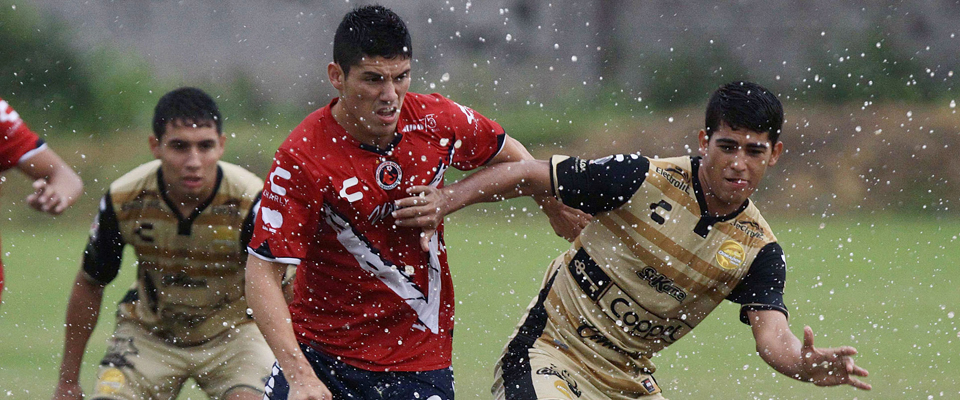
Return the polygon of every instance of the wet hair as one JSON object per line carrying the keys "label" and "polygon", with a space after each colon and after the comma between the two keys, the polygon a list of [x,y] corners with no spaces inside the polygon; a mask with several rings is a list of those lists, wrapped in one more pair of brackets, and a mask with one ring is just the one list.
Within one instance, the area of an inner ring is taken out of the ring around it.
{"label": "wet hair", "polygon": [[723,85],[714,92],[709,100],[706,111],[705,128],[708,138],[724,124],[734,130],[745,129],[760,133],[767,132],[771,143],[775,144],[778,142],[784,120],[783,107],[777,97],[767,89],[755,83],[743,81],[738,81]]}
{"label": "wet hair", "polygon": [[191,87],[182,87],[169,92],[160,98],[155,108],[153,120],[153,130],[156,138],[161,140],[169,123],[183,126],[192,125],[199,127],[215,127],[218,134],[222,134],[222,120],[220,112],[216,103],[208,94],[199,89]]}
{"label": "wet hair", "polygon": [[388,59],[393,59],[400,57],[406,59],[412,58],[412,40],[406,25],[402,19],[392,11],[380,5],[369,5],[356,8],[345,15],[335,33],[333,54],[334,62],[338,64],[346,76],[351,67],[359,64],[364,57],[382,57]]}

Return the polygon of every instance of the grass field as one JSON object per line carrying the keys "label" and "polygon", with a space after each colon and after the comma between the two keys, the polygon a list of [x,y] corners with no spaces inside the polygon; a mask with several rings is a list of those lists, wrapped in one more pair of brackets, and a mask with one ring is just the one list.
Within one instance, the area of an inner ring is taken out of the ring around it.
{"label": "grass field", "polygon": [[[777,375],[755,354],[750,328],[738,322],[736,305],[724,304],[691,334],[655,359],[660,369],[656,376],[670,399],[960,399],[960,291],[956,290],[960,279],[960,220],[942,220],[872,216],[848,220],[770,219],[788,255],[787,299],[794,333],[800,333],[804,324],[813,326],[818,346],[854,345],[861,351],[856,361],[871,372],[872,393],[846,388],[818,388]],[[523,201],[515,201],[509,206],[487,214],[473,210],[448,218],[447,242],[458,296],[454,357],[459,399],[488,398],[492,367],[508,336],[537,289],[546,264],[567,245],[551,234],[543,218],[530,216]],[[61,350],[65,304],[85,241],[86,227],[76,222],[68,225],[39,220],[28,229],[2,225],[3,253],[8,285],[0,312],[0,399],[48,399],[56,382]],[[101,320],[88,349],[82,383],[86,390],[92,388],[98,362],[114,325],[112,309],[133,277],[129,253],[125,269],[107,292]],[[180,399],[204,399],[198,390],[189,388],[182,393]]]}

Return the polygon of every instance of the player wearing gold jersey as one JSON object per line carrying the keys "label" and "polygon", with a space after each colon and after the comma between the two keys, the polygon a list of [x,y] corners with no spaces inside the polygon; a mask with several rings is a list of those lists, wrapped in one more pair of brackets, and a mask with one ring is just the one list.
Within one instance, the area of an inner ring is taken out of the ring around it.
{"label": "player wearing gold jersey", "polygon": [[782,296],[786,274],[783,250],[750,198],[768,167],[776,163],[784,148],[779,139],[784,113],[777,97],[761,86],[747,82],[736,82],[719,87],[708,103],[705,129],[699,132],[699,157],[649,158],[636,154],[612,156],[590,161],[556,155],[550,161],[528,161],[496,165],[443,189],[416,187],[409,191],[417,196],[398,201],[398,225],[424,227],[428,238],[438,218],[469,204],[519,196],[552,193],[565,204],[594,215],[594,221],[583,230],[570,249],[552,262],[538,297],[534,299],[497,365],[493,393],[497,399],[663,399],[650,358],[694,329],[724,299],[741,304],[741,320],[752,327],[759,354],[772,367],[787,376],[825,386],[848,384],[864,390],[871,386],[855,378],[868,373],[853,363],[854,347],[814,348],[812,329],[805,327],[802,342],[790,332]]}
{"label": "player wearing gold jersey", "polygon": [[78,377],[84,350],[97,320],[105,286],[117,277],[125,244],[133,247],[138,261],[137,280],[118,306],[116,328],[101,364],[93,399],[174,399],[187,379],[192,377],[212,399],[258,399],[274,357],[247,310],[244,293],[245,251],[257,213],[262,180],[241,167],[220,161],[225,143],[219,111],[212,98],[197,88],[180,88],[165,95],[158,101],[149,143],[156,160],[137,167],[114,182],[102,200],[68,305],[65,344],[59,384],[54,398],[82,398]]}

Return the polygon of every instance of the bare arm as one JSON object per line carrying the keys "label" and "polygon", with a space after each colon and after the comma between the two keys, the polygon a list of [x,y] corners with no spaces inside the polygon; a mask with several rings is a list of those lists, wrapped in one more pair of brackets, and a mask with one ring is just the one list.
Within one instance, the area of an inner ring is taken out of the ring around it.
{"label": "bare arm", "polygon": [[247,259],[246,272],[245,294],[257,325],[274,354],[290,386],[289,400],[318,399],[330,400],[332,396],[328,389],[319,379],[300,348],[291,324],[291,317],[282,288],[282,277],[287,268],[287,264],[266,261],[251,255]]}
{"label": "bare arm", "polygon": [[61,213],[76,201],[82,193],[83,184],[79,176],[50,148],[46,148],[16,166],[27,175],[35,180],[33,184],[34,193],[30,194],[26,199],[29,205],[34,209],[56,215]]}
{"label": "bare arm", "polygon": [[[592,218],[587,214],[581,211],[567,206],[551,195],[533,195],[534,199],[546,214],[555,233],[567,240],[571,241],[578,236],[580,232]],[[502,162],[521,161],[533,161],[533,157],[521,143],[511,137],[507,136],[503,148],[499,154],[490,161],[489,165],[494,165]]]}
{"label": "bare arm", "polygon": [[421,245],[426,250],[427,243],[445,216],[466,206],[481,202],[493,202],[525,195],[540,196],[548,195],[551,189],[550,178],[550,163],[546,161],[532,160],[533,161],[506,162],[487,167],[452,185],[439,189],[427,186],[413,186],[406,191],[412,196],[397,201],[398,210],[392,213],[398,226],[422,228]]}
{"label": "bare arm", "polygon": [[79,375],[83,356],[90,337],[98,321],[104,290],[104,286],[91,281],[85,276],[85,272],[81,269],[77,274],[67,307],[65,330],[64,352],[60,368],[59,382],[53,399],[82,399],[82,392],[79,382]]}
{"label": "bare arm", "polygon": [[779,372],[789,377],[822,386],[850,385],[863,390],[870,390],[872,386],[859,380],[855,376],[867,377],[868,373],[865,369],[856,366],[852,356],[858,353],[855,348],[848,346],[833,348],[816,348],[813,343],[814,337],[812,329],[808,326],[804,328],[804,339],[802,343],[789,329],[786,316],[779,311],[769,310],[747,311],[756,342],[758,353],[765,362]]}

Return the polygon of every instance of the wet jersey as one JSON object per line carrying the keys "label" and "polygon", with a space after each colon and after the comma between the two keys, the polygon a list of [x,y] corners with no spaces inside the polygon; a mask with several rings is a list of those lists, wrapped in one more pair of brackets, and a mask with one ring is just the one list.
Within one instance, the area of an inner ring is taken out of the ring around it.
{"label": "wet jersey", "polygon": [[203,343],[236,325],[253,322],[246,312],[247,306],[244,295],[245,251],[252,229],[263,181],[252,173],[238,166],[223,162],[218,162],[218,173],[213,195],[189,216],[183,216],[165,193],[159,159],[138,167],[115,181],[102,200],[84,256],[83,268],[89,279],[100,284],[110,283],[119,272],[123,247],[128,244],[133,247],[138,261],[137,281],[119,306],[118,318],[140,324],[159,337],[176,345],[185,346]]}
{"label": "wet jersey", "polygon": [[5,100],[0,99],[0,171],[14,167],[19,163],[29,158],[46,147],[43,140],[30,130],[28,128],[19,115]]}
{"label": "wet jersey", "polygon": [[331,111],[337,100],[308,116],[279,148],[262,194],[262,207],[250,245],[250,253],[272,262],[298,264],[294,299],[291,304],[292,324],[299,341],[356,367],[375,371],[394,370],[413,371],[445,368],[450,365],[454,308],[452,284],[440,227],[430,244],[430,252],[420,250],[420,229],[396,227],[390,213],[395,210],[394,201],[407,197],[406,189],[415,185],[442,186],[445,170],[451,166],[466,171],[482,166],[500,152],[506,135],[498,124],[469,109],[439,95],[407,94],[401,108],[395,140],[385,150],[359,143],[334,120]]}
{"label": "wet jersey", "polygon": [[599,370],[631,371],[635,374],[653,372],[655,368],[649,357],[690,333],[724,298],[742,304],[741,319],[750,309],[771,309],[786,312],[782,299],[785,264],[782,251],[769,227],[755,206],[748,200],[732,215],[716,218],[708,214],[698,178],[699,158],[682,157],[661,159],[650,159],[635,154],[613,156],[591,161],[555,155],[551,160],[553,185],[556,196],[567,205],[595,215],[594,221],[584,229],[570,250],[556,259],[548,273],[544,291],[531,310],[519,332],[534,338],[544,336],[555,339],[580,355],[579,359]]}

